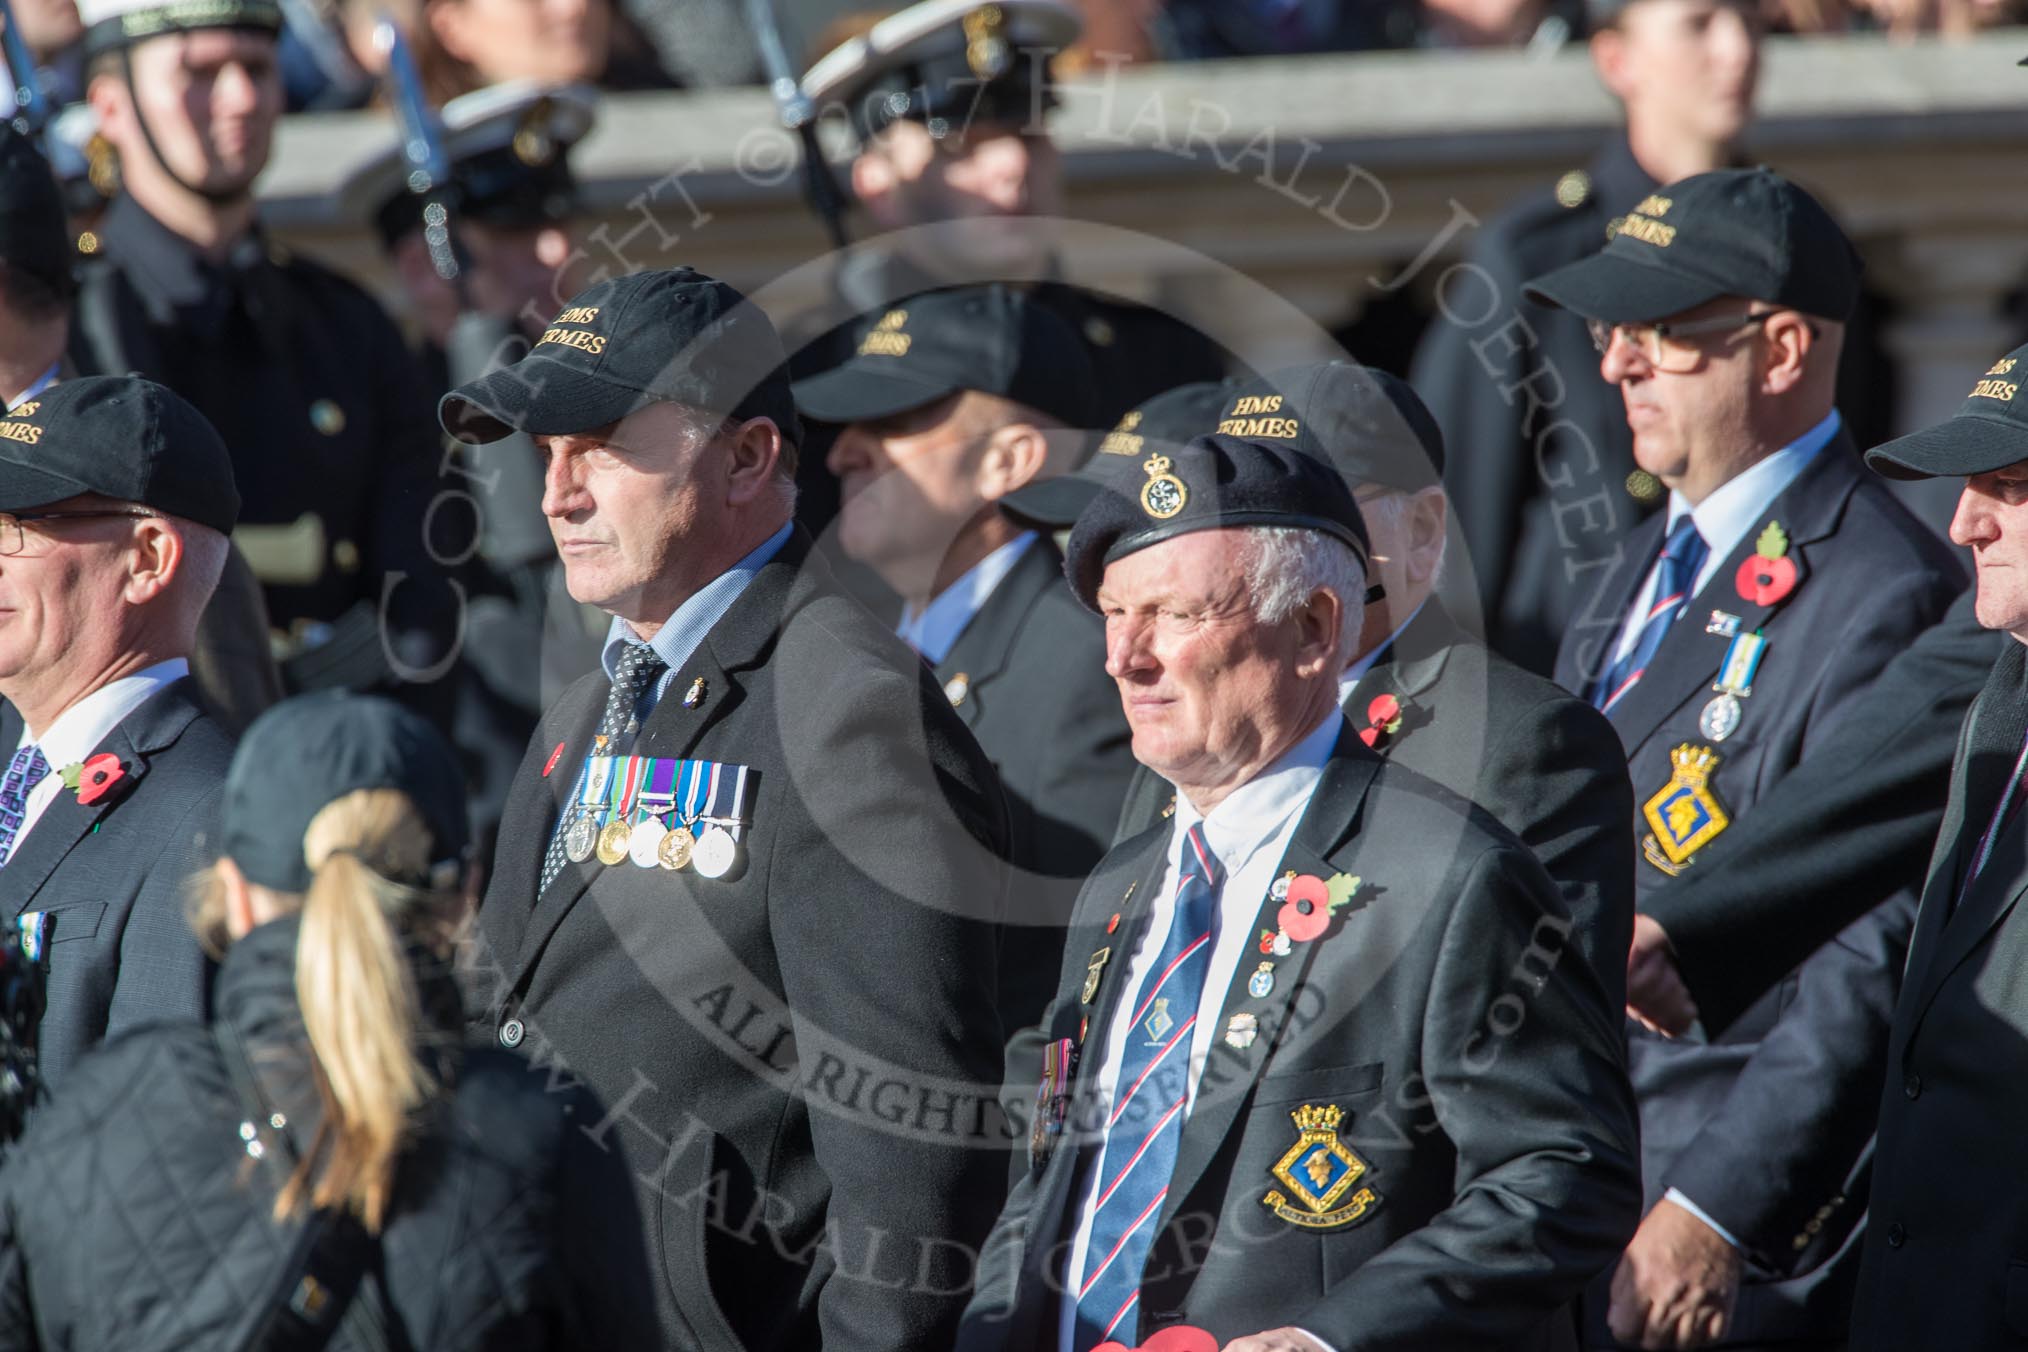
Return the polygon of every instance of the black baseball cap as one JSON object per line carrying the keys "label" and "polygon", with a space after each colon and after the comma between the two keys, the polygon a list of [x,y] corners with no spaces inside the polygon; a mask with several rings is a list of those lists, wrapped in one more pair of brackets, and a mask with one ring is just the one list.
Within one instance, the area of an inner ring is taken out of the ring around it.
{"label": "black baseball cap", "polygon": [[57,285],[67,295],[71,290],[73,256],[62,193],[49,163],[29,138],[18,131],[12,124],[0,120],[0,264]]}
{"label": "black baseball cap", "polygon": [[482,445],[519,431],[532,436],[576,434],[612,424],[658,401],[675,402],[724,416],[773,419],[787,440],[799,444],[801,437],[780,340],[769,318],[732,286],[689,268],[641,272],[604,281],[571,298],[524,357],[444,395],[438,409],[442,429],[460,441]]}
{"label": "black baseball cap", "polygon": [[1144,475],[1142,462],[1152,454],[1174,455],[1177,448],[1215,428],[1220,412],[1229,401],[1230,382],[1194,382],[1160,393],[1122,416],[1114,428],[1103,437],[1091,457],[1074,472],[1030,483],[999,501],[1001,511],[1023,525],[1059,530],[1071,527],[1094,498],[1106,490],[1136,490]]}
{"label": "black baseball cap", "polygon": [[1219,433],[1291,447],[1331,465],[1354,487],[1371,483],[1413,492],[1440,483],[1444,464],[1444,444],[1440,429],[1421,399],[1406,382],[1388,372],[1346,361],[1327,361],[1282,369],[1238,386],[1226,403],[1215,430]]}
{"label": "black baseball cap", "polygon": [[861,322],[851,356],[839,365],[794,383],[794,396],[803,415],[826,423],[850,423],[888,417],[935,402],[964,389],[1005,397],[1077,429],[1087,426],[1095,399],[1095,379],[1087,348],[1064,320],[1020,291],[998,283],[918,293]]}
{"label": "black baseball cap", "polygon": [[392,880],[415,885],[448,885],[469,844],[463,775],[453,750],[426,720],[386,699],[343,691],[325,691],[284,700],[257,717],[240,740],[226,776],[221,807],[221,849],[253,883],[290,893],[306,892],[313,878],[304,855],[304,838],[314,818],[330,803],[358,790],[387,788],[401,791],[413,801],[432,837],[431,865],[426,875]]}
{"label": "black baseball cap", "polygon": [[1065,572],[1075,594],[1087,608],[1097,610],[1096,593],[1108,564],[1161,542],[1200,530],[1263,525],[1323,532],[1348,544],[1365,568],[1371,559],[1368,532],[1350,489],[1340,475],[1318,459],[1287,446],[1216,434],[1196,438],[1170,454],[1151,455],[1144,464],[1140,487],[1100,492],[1079,516],[1066,548]]}
{"label": "black baseball cap", "polygon": [[2028,460],[2028,344],[2003,356],[1978,379],[1960,410],[1949,420],[1875,447],[1865,454],[1867,466],[1885,477],[1904,480],[1977,475]]}
{"label": "black baseball cap", "polygon": [[1764,168],[1720,170],[1693,176],[1657,190],[1615,223],[1611,239],[1600,252],[1534,279],[1523,288],[1528,298],[1611,324],[1657,321],[1723,296],[1737,295],[1839,322],[1848,317],[1857,302],[1862,265],[1855,248],[1827,210],[1806,191]]}
{"label": "black baseball cap", "polygon": [[87,493],[143,506],[230,534],[241,506],[229,453],[216,430],[192,405],[162,385],[134,376],[92,376],[58,382],[0,417],[0,512],[22,512]]}

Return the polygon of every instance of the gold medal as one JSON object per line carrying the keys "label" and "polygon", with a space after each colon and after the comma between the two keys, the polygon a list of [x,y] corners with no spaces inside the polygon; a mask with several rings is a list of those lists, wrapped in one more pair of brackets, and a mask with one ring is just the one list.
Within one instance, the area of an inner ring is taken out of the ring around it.
{"label": "gold medal", "polygon": [[658,849],[658,863],[665,869],[680,871],[688,867],[696,845],[696,837],[687,827],[678,827],[664,835]]}
{"label": "gold medal", "polygon": [[595,852],[600,862],[609,866],[618,864],[627,858],[631,832],[625,822],[614,821],[598,833]]}

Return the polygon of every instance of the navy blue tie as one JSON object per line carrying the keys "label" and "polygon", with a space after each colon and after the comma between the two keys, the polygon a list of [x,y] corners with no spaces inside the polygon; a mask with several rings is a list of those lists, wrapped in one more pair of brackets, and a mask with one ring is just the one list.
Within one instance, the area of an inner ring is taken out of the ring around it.
{"label": "navy blue tie", "polygon": [[25,820],[27,798],[49,772],[47,761],[37,745],[32,744],[19,749],[14,753],[0,782],[0,866],[4,866],[12,854]]}
{"label": "navy blue tie", "polygon": [[1708,555],[1708,546],[1698,532],[1693,517],[1686,513],[1680,518],[1668,536],[1658,562],[1655,598],[1643,614],[1631,617],[1627,623],[1640,625],[1638,637],[1626,655],[1611,665],[1595,686],[1590,701],[1602,711],[1608,711],[1638,683],[1666,634],[1687,607],[1699,573]]}
{"label": "navy blue tie", "polygon": [[1186,832],[1170,929],[1142,987],[1135,994],[1126,1046],[1120,1065],[1092,1209],[1093,1219],[1076,1306],[1075,1348],[1083,1352],[1111,1338],[1131,1346],[1136,1340],[1141,1277],[1170,1181],[1184,1124],[1193,1030],[1210,963],[1216,894],[1223,880],[1222,868],[1207,849],[1199,822]]}

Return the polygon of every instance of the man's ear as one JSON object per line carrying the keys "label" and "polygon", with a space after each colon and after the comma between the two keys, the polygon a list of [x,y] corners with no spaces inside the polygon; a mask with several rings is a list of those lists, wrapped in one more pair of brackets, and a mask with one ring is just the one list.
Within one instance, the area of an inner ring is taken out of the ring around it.
{"label": "man's ear", "polygon": [[1594,68],[1601,82],[1614,97],[1624,103],[1634,82],[1629,69],[1626,35],[1615,27],[1605,27],[1594,33],[1588,44]]}
{"label": "man's ear", "polygon": [[1415,584],[1426,584],[1434,578],[1444,553],[1447,527],[1447,503],[1442,490],[1435,488],[1426,488],[1410,495],[1405,524],[1405,567],[1408,580]]}
{"label": "man's ear", "polygon": [[179,572],[185,556],[184,543],[180,533],[172,523],[162,517],[148,517],[136,522],[129,556],[130,570],[123,592],[125,599],[131,604],[144,604],[162,595],[170,586]]}
{"label": "man's ear", "polygon": [[1307,679],[1327,670],[1335,673],[1340,665],[1337,660],[1345,615],[1344,604],[1333,592],[1321,588],[1314,592],[1294,616],[1299,628],[1296,671]]}
{"label": "man's ear", "polygon": [[1811,321],[1798,311],[1779,311],[1762,323],[1765,338],[1763,380],[1764,387],[1769,394],[1786,393],[1802,382],[1807,372],[1809,355],[1820,341]]}
{"label": "man's ear", "polygon": [[784,447],[780,430],[771,418],[757,417],[744,421],[731,438],[727,465],[728,475],[726,498],[728,505],[745,505],[754,501],[775,482]]}
{"label": "man's ear", "polygon": [[873,219],[884,228],[893,228],[900,224],[893,199],[900,177],[885,152],[877,144],[869,144],[853,159],[851,167],[851,185],[855,198]]}
{"label": "man's ear", "polygon": [[1043,476],[1049,456],[1048,434],[1031,424],[1018,422],[1006,425],[992,434],[982,455],[975,481],[981,496],[990,502],[999,500]]}

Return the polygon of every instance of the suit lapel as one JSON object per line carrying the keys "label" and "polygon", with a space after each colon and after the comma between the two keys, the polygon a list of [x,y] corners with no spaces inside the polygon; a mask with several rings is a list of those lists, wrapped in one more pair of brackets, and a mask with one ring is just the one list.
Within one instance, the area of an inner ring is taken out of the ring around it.
{"label": "suit lapel", "polygon": [[1611,664],[1628,613],[1660,551],[1665,514],[1659,512],[1640,524],[1628,537],[1618,561],[1602,579],[1587,608],[1578,612],[1572,623],[1579,631],[1596,628],[1603,637],[1563,648],[1556,664],[1556,681],[1578,697],[1589,700],[1597,680]]}
{"label": "suit lapel", "polygon": [[[92,805],[82,804],[73,790],[61,786],[0,872],[0,895],[15,916],[23,913],[69,853],[135,790],[148,771],[150,758],[172,744],[200,711],[192,699],[193,684],[187,676],[159,690],[93,748],[93,755],[108,753],[118,756],[125,778]],[[22,721],[10,705],[0,723],[0,738],[10,733],[18,742]],[[51,765],[51,777],[64,767]]]}
{"label": "suit lapel", "polygon": [[[1714,608],[1738,615],[1740,632],[1752,632],[1767,623],[1780,607],[1807,585],[1810,573],[1809,546],[1831,534],[1859,478],[1850,438],[1842,432],[1818,452],[1793,483],[1770,503],[1666,634],[1640,681],[1607,713],[1631,757],[1682,705],[1708,692],[1723,661],[1729,640],[1706,632],[1707,617]],[[1740,595],[1733,580],[1742,565],[1756,552],[1758,537],[1768,521],[1778,521],[1790,538],[1789,556],[1798,570],[1790,595],[1771,606],[1758,605]]]}
{"label": "suit lapel", "polygon": [[[795,603],[792,593],[803,585],[820,585],[829,572],[809,552],[809,539],[798,525],[778,553],[758,573],[670,679],[628,754],[657,758],[687,758],[707,731],[739,705],[743,694],[736,676],[761,664],[772,649],[773,639]],[[581,862],[567,860],[549,888],[536,897],[519,949],[513,985],[525,979],[556,927],[606,868],[594,855]],[[596,680],[587,682],[583,702],[569,725],[564,754],[581,766],[604,707],[610,684]],[[549,786],[551,832],[578,777],[574,772]],[[546,850],[549,837],[544,834],[541,849]],[[806,583],[807,573],[819,575]]]}
{"label": "suit lapel", "polygon": [[[1281,902],[1264,894],[1247,932],[1249,942],[1221,1003],[1214,1046],[1199,1080],[1196,1099],[1185,1125],[1164,1209],[1165,1227],[1203,1175],[1250,1098],[1250,1087],[1291,1024],[1291,1003],[1304,984],[1319,949],[1333,940],[1334,933],[1298,946],[1275,966],[1273,990],[1265,1000],[1254,999],[1248,985],[1261,959],[1253,939],[1262,931],[1275,932]],[[1336,871],[1327,860],[1346,840],[1381,762],[1345,731],[1273,876],[1294,872],[1328,879]],[[1223,1037],[1233,1015],[1243,1011],[1255,1014],[1260,1035],[1246,1048],[1233,1048]]]}
{"label": "suit lapel", "polygon": [[956,681],[957,698],[953,702],[962,720],[971,727],[983,716],[984,705],[994,698],[993,682],[1005,669],[1026,616],[1052,586],[1064,586],[1061,558],[1048,538],[1039,537],[1030,544],[964,629],[934,671],[948,698]]}
{"label": "suit lapel", "polygon": [[1386,646],[1356,683],[1343,708],[1355,730],[1368,726],[1368,710],[1373,700],[1383,695],[1393,695],[1403,710],[1404,724],[1399,736],[1379,740],[1374,748],[1384,754],[1403,737],[1412,733],[1416,722],[1416,704],[1441,676],[1449,654],[1464,636],[1433,595],[1406,628]]}

